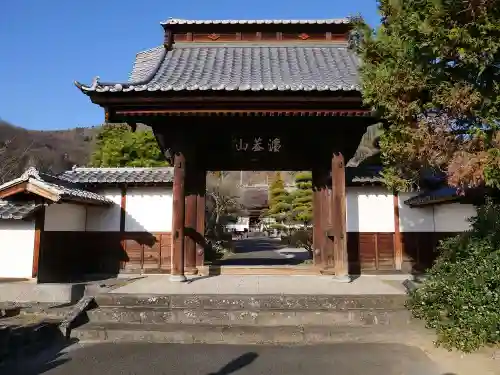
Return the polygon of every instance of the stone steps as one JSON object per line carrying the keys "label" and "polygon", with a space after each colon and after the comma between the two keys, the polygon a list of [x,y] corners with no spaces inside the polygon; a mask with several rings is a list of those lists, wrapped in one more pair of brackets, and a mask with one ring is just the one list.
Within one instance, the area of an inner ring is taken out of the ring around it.
{"label": "stone steps", "polygon": [[359,331],[360,335],[368,329],[384,329],[388,327],[407,327],[411,320],[409,312],[403,307],[407,297],[403,295],[367,295],[361,296],[299,295],[126,295],[109,293],[95,297],[97,308],[86,311],[89,322],[72,330],[72,337],[87,340],[120,340],[164,342],[209,342],[255,343],[278,342],[286,343],[333,342],[338,339],[338,334],[346,335],[350,330]]}
{"label": "stone steps", "polygon": [[137,307],[142,306],[196,309],[250,310],[268,310],[272,309],[285,310],[337,310],[360,309],[375,309],[392,310],[405,309],[404,305],[408,296],[402,294],[386,295],[260,295],[192,295],[188,294],[168,295],[137,295],[109,293],[96,296],[95,301],[99,307],[109,307],[130,306]]}
{"label": "stone steps", "polygon": [[348,342],[371,342],[384,341],[388,338],[395,339],[403,334],[407,335],[412,332],[412,328],[403,329],[392,327],[387,328],[382,326],[358,327],[336,326],[332,327],[324,326],[269,326],[247,325],[231,326],[196,324],[167,324],[163,325],[155,324],[127,323],[89,323],[84,326],[74,329],[71,333],[72,337],[85,342],[93,341],[126,342],[180,343],[185,344],[197,343],[216,344],[235,344],[239,345],[252,344],[303,345]]}
{"label": "stone steps", "polygon": [[342,325],[354,326],[400,324],[407,324],[410,319],[409,311],[403,310],[363,309],[333,310],[273,309],[269,310],[242,310],[230,309],[226,310],[220,309],[190,309],[146,306],[138,307],[121,307],[105,306],[87,312],[90,322],[161,324],[196,324],[219,325],[249,325],[272,326],[293,326],[314,325],[319,326]]}

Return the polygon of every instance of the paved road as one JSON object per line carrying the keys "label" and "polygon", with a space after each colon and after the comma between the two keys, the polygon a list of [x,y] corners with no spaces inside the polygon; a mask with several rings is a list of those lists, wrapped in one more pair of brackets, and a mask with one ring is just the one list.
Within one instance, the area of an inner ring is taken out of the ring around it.
{"label": "paved road", "polygon": [[235,247],[235,252],[229,255],[226,259],[219,261],[220,264],[227,265],[265,265],[269,266],[274,265],[296,265],[301,263],[305,260],[309,258],[307,252],[303,249],[288,248],[280,243],[280,240],[266,237],[252,237],[234,241]]}
{"label": "paved road", "polygon": [[86,346],[76,345],[64,354],[53,355],[47,354],[32,363],[23,362],[18,369],[7,369],[1,374],[18,375],[158,375],[227,375],[231,374],[246,375],[415,375],[444,375],[422,350],[409,346],[398,344],[343,344],[297,347],[257,346],[156,344],[123,344],[94,344]]}

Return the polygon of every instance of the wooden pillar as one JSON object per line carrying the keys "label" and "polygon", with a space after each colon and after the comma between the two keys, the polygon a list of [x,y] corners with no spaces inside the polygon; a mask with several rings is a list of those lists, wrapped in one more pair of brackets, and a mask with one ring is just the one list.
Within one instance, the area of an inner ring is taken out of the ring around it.
{"label": "wooden pillar", "polygon": [[196,242],[199,238],[197,231],[197,205],[199,189],[198,186],[198,173],[197,166],[194,164],[195,160],[188,160],[186,164],[186,168],[185,205],[186,209],[185,224],[185,241],[184,245],[185,253],[185,272],[192,275],[197,273],[196,262]]}
{"label": "wooden pillar", "polygon": [[323,268],[322,272],[325,274],[331,274],[335,273],[334,266],[334,261],[335,257],[334,250],[334,241],[336,233],[335,230],[337,219],[334,215],[332,204],[332,188],[326,187],[322,192],[321,196],[323,209],[322,220],[323,224],[322,225],[325,230],[323,236],[323,244],[322,248],[323,254]]}
{"label": "wooden pillar", "polygon": [[174,170],[173,193],[173,204],[172,227],[172,242],[171,273],[170,280],[180,282],[187,281],[184,272],[184,265],[185,261],[184,256],[184,235],[185,213],[185,167],[186,159],[184,153],[181,151],[176,151],[174,155]]}
{"label": "wooden pillar", "polygon": [[198,170],[197,177],[199,191],[197,197],[197,222],[196,229],[198,234],[200,238],[200,241],[197,241],[196,258],[196,266],[200,267],[204,265],[205,236],[205,210],[206,204],[205,200],[206,188],[206,170]]}
{"label": "wooden pillar", "polygon": [[399,204],[399,200],[397,192],[394,192],[393,196],[394,214],[394,225],[395,229],[394,236],[394,261],[396,270],[401,270],[403,261],[403,246],[402,235],[400,229],[400,219]]}
{"label": "wooden pillar", "polygon": [[335,274],[338,280],[349,281],[348,268],[347,238],[346,225],[346,198],[345,175],[345,166],[343,154],[334,154],[332,158],[332,196],[331,207],[333,230],[333,237],[334,241],[333,245],[334,263]]}
{"label": "wooden pillar", "polygon": [[[122,185],[121,189],[120,212],[120,225],[119,229],[120,233],[120,242],[122,250],[126,253],[126,246],[125,231],[126,209],[126,187]],[[124,269],[126,265],[126,262],[122,261],[121,263],[120,261],[120,269]],[[142,267],[142,262],[141,264],[141,269]],[[143,258],[141,255],[141,259]]]}
{"label": "wooden pillar", "polygon": [[32,277],[34,278],[39,276],[39,265],[41,256],[42,242],[43,233],[44,229],[45,215],[45,206],[42,206],[35,214],[35,232],[34,243],[33,256],[32,273]]}
{"label": "wooden pillar", "polygon": [[321,196],[323,190],[325,186],[325,182],[322,175],[321,170],[316,169],[312,171],[313,189],[313,261],[315,266],[322,267],[322,236],[324,236],[324,230],[322,227],[322,212],[323,208]]}
{"label": "wooden pillar", "polygon": [[193,275],[197,273],[196,262],[196,245],[195,236],[197,229],[197,195],[192,193],[188,193],[185,198],[185,207],[186,211],[185,222],[185,240],[184,244],[185,254],[185,273]]}

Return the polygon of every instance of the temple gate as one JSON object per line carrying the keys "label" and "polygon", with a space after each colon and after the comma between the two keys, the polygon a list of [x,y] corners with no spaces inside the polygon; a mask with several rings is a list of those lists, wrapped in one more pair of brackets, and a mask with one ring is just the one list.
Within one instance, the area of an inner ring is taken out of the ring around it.
{"label": "temple gate", "polygon": [[105,83],[97,79],[89,86],[75,83],[95,103],[103,107],[107,122],[125,122],[134,127],[138,123],[144,123],[152,127],[161,148],[174,167],[173,200],[174,204],[172,262],[170,270],[173,280],[185,280],[184,273],[194,273],[203,263],[203,246],[206,172],[214,170],[311,170],[313,174],[314,196],[314,264],[321,273],[334,274],[342,280],[348,275],[349,261],[347,254],[345,164],[354,154],[367,127],[377,121],[370,110],[363,107],[357,76],[358,59],[348,47],[348,38],[352,25],[345,19],[288,21],[284,20],[223,21],[169,20],[161,24],[164,29],[164,45],[138,53],[129,82]]}

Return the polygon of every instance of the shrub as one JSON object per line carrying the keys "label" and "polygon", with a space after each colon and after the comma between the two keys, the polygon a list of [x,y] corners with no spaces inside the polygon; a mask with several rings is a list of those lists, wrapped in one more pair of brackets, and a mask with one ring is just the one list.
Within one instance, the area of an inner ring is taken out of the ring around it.
{"label": "shrub", "polygon": [[464,352],[471,352],[485,345],[499,343],[500,337],[500,205],[489,201],[478,209],[476,217],[471,219],[472,227],[470,231],[442,241],[439,246],[440,254],[430,271],[429,276],[421,287],[410,293],[408,306],[414,316],[424,320],[428,328],[435,329],[437,334],[436,344],[451,350],[455,348]]}
{"label": "shrub", "polygon": [[302,230],[297,230],[293,232],[289,238],[289,242],[290,246],[295,247],[302,247],[306,249],[310,254],[312,254],[313,240],[313,236],[312,229],[306,229]]}
{"label": "shrub", "polygon": [[285,236],[281,236],[280,241],[280,243],[284,245],[289,246],[291,245],[291,236],[287,235],[283,235]]}

